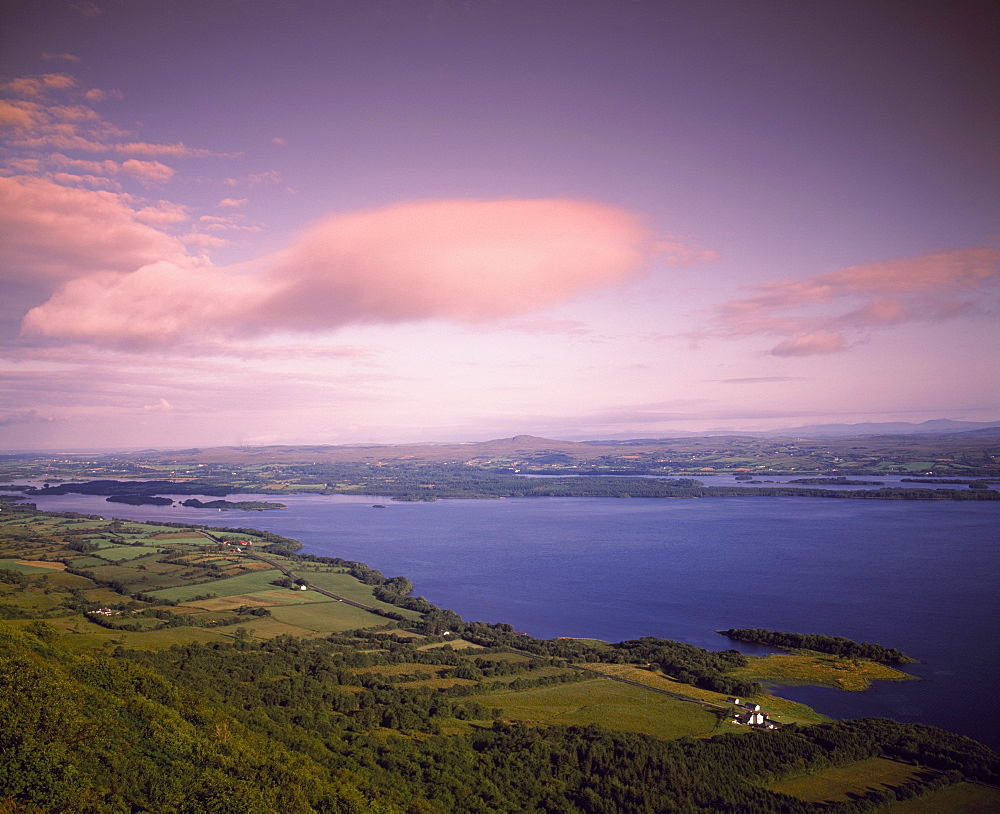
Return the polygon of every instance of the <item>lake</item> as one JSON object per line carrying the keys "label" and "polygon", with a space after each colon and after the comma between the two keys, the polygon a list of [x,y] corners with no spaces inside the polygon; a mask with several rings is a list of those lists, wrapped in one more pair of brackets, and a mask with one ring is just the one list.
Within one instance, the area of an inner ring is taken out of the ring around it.
{"label": "lake", "polygon": [[906,669],[923,680],[900,683],[882,682],[861,695],[805,686],[783,689],[781,693],[836,717],[882,716],[937,725],[1000,747],[993,699],[1000,658],[1000,601],[996,578],[1000,569],[1000,504],[992,502],[898,501],[741,497],[686,500],[574,498],[439,501],[431,503],[386,503],[384,510],[371,507],[376,498],[314,495],[232,497],[281,501],[290,507],[282,511],[252,512],[125,506],[92,496],[66,495],[35,499],[40,509],[80,511],[131,518],[262,528],[302,541],[306,552],[362,561],[390,576],[403,575],[414,581],[415,593],[470,620],[502,621],[536,637],[579,636],[617,641],[649,634],[722,650],[734,644],[713,631],[731,627],[753,627],[844,636],[898,648],[923,662]]}

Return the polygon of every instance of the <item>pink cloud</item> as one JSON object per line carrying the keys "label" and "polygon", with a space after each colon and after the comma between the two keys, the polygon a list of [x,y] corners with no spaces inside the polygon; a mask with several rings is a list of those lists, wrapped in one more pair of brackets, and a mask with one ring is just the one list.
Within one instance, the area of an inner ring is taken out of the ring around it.
{"label": "pink cloud", "polygon": [[268,274],[279,288],[260,320],[303,329],[320,329],[355,320],[392,322],[412,319],[435,318],[474,322],[523,314],[590,290],[622,282],[638,272],[651,253],[651,242],[640,221],[631,214],[594,203],[564,200],[518,200],[496,201],[450,200],[409,203],[328,218],[308,229],[291,249],[274,258]]}
{"label": "pink cloud", "polygon": [[112,175],[117,173],[121,167],[115,162],[110,160],[96,161],[74,159],[60,153],[56,153],[48,157],[47,161],[49,165],[65,169],[71,169],[92,174]]}
{"label": "pink cloud", "polygon": [[664,261],[671,265],[686,267],[717,261],[720,257],[718,252],[711,250],[706,250],[693,246],[684,238],[676,236],[668,236],[655,243],[655,249]]}
{"label": "pink cloud", "polygon": [[104,176],[98,176],[87,174],[82,175],[75,173],[54,172],[47,176],[52,181],[60,185],[73,186],[82,186],[106,190],[120,190],[120,184]]}
{"label": "pink cloud", "polygon": [[529,334],[544,335],[589,336],[594,332],[584,323],[575,320],[535,318],[520,320],[509,323],[505,326],[509,329]]}
{"label": "pink cloud", "polygon": [[71,6],[84,16],[91,17],[95,17],[100,15],[104,12],[99,6],[92,2],[82,2]]}
{"label": "pink cloud", "polygon": [[130,274],[99,274],[68,282],[47,302],[29,312],[23,322],[24,333],[130,344],[170,343],[196,336],[251,336],[275,332],[331,330],[347,324],[437,319],[474,323],[522,315],[591,290],[623,283],[642,272],[654,252],[652,239],[635,215],[595,203],[565,200],[522,200],[488,201],[453,200],[406,203],[380,209],[332,216],[308,228],[289,249],[240,266],[217,268],[190,259],[150,264]]}
{"label": "pink cloud", "polygon": [[91,88],[84,93],[84,97],[89,101],[94,102],[100,102],[109,99],[121,99],[124,95],[122,91],[114,89],[108,90],[97,88]]}
{"label": "pink cloud", "polygon": [[225,198],[219,202],[218,206],[228,208],[240,207],[248,203],[249,199],[245,198],[238,199],[232,198]]}
{"label": "pink cloud", "polygon": [[256,306],[266,292],[256,281],[235,279],[234,275],[215,269],[205,260],[185,258],[174,261],[154,262],[126,275],[104,272],[73,280],[65,284],[43,305],[29,310],[22,323],[23,333],[137,346],[151,346],[184,338],[190,332],[209,332],[218,319],[229,326],[244,313]]}
{"label": "pink cloud", "polygon": [[762,335],[786,335],[786,339],[770,351],[780,356],[835,352],[849,347],[843,331],[866,331],[914,321],[946,319],[995,309],[1000,282],[1000,250],[992,247],[974,247],[936,252],[913,258],[898,259],[849,267],[803,280],[779,281],[758,286],[754,294],[722,304],[717,311],[714,329],[700,335],[735,337]]}
{"label": "pink cloud", "polygon": [[[221,155],[206,149],[191,147],[181,142],[165,144],[126,140],[129,134],[106,121],[96,111],[79,101],[98,102],[110,98],[121,98],[120,91],[93,88],[84,92],[78,89],[76,79],[68,74],[48,74],[39,76],[18,77],[0,86],[1,90],[20,98],[0,101],[0,126],[13,132],[9,146],[31,150],[75,150],[95,153],[112,152],[131,156],[187,158]],[[144,181],[153,181],[152,169],[148,166],[141,176]],[[162,180],[167,171],[157,168],[158,179]],[[56,96],[68,103],[55,103]]]}
{"label": "pink cloud", "polygon": [[17,100],[0,100],[0,128],[10,129],[20,131],[28,131],[45,123],[48,119],[42,107],[36,103]]}
{"label": "pink cloud", "polygon": [[846,343],[844,338],[840,333],[827,331],[818,331],[809,333],[801,334],[790,337],[782,342],[770,351],[773,356],[800,356],[837,353],[846,349]]}
{"label": "pink cloud", "polygon": [[17,96],[37,98],[45,95],[50,91],[58,91],[70,89],[76,87],[76,80],[68,74],[46,74],[41,76],[19,77],[1,85],[0,89]]}
{"label": "pink cloud", "polygon": [[216,156],[220,155],[206,149],[189,147],[181,142],[170,144],[159,144],[143,142],[129,142],[131,143],[108,145],[113,149],[119,152],[150,156],[168,156],[178,158]]}
{"label": "pink cloud", "polygon": [[122,172],[145,183],[164,183],[172,178],[175,172],[172,168],[157,161],[144,161],[136,159],[128,159],[121,164]]}
{"label": "pink cloud", "polygon": [[102,271],[130,272],[147,263],[167,257],[184,256],[183,246],[177,240],[138,221],[126,198],[112,192],[71,188],[41,178],[0,177],[0,244],[4,260],[0,272],[6,279],[36,281],[40,278],[64,279]]}
{"label": "pink cloud", "polygon": [[212,235],[196,232],[190,232],[180,239],[186,244],[199,247],[205,249],[218,248],[231,245],[231,241]]}
{"label": "pink cloud", "polygon": [[282,183],[282,176],[276,171],[266,171],[268,172],[257,173],[239,178],[232,177],[225,179],[224,183],[228,186],[235,187],[244,185],[255,186],[261,184],[278,184]]}
{"label": "pink cloud", "polygon": [[146,224],[172,224],[184,222],[190,219],[188,207],[162,200],[155,205],[147,206],[135,212],[136,219]]}

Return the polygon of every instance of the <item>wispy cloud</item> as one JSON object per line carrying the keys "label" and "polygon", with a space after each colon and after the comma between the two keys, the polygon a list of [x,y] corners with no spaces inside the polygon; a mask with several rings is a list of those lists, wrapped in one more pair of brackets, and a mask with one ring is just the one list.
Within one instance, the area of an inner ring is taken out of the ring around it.
{"label": "wispy cloud", "polygon": [[751,377],[733,378],[714,380],[720,383],[741,385],[750,384],[767,384],[798,381],[803,381],[808,377],[794,376],[765,376],[763,377]]}
{"label": "wispy cloud", "polygon": [[41,98],[46,96],[52,91],[68,90],[76,87],[77,83],[74,77],[68,74],[60,73],[54,73],[35,76],[21,77],[14,78],[0,86],[0,91],[17,96],[31,98]]}
{"label": "wispy cloud", "polygon": [[777,356],[802,356],[837,353],[847,348],[847,343],[842,333],[827,331],[815,331],[795,335],[783,341],[770,350],[770,354]]}
{"label": "wispy cloud", "polygon": [[72,62],[79,62],[79,57],[76,55],[68,53],[57,53],[43,52],[41,56],[45,60],[60,60]]}
{"label": "wispy cloud", "polygon": [[759,286],[749,296],[729,301],[718,308],[713,327],[696,335],[736,338],[754,336],[785,336],[769,353],[780,356],[798,356],[835,353],[851,348],[852,339],[871,331],[911,322],[941,320],[996,311],[1000,286],[1000,250],[993,247],[974,247],[936,252],[917,257],[891,260],[849,267],[803,280],[780,281]]}
{"label": "wispy cloud", "polygon": [[[120,91],[94,88],[81,92],[74,76],[62,72],[14,78],[0,86],[0,90],[7,98],[0,100],[0,127],[5,131],[8,145],[22,151],[76,151],[92,153],[106,153],[145,158],[186,158],[216,156],[221,155],[206,149],[188,146],[182,142],[168,143],[153,143],[130,138],[131,134],[109,123],[89,105],[121,97]],[[166,167],[160,165],[157,180],[165,180]],[[150,180],[149,167],[143,180]]]}

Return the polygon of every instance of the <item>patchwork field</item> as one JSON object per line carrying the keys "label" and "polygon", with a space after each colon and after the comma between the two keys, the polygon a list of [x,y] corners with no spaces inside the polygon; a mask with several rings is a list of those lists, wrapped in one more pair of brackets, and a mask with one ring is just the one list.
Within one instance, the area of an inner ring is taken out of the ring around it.
{"label": "patchwork field", "polygon": [[275,590],[272,581],[283,576],[275,569],[271,569],[212,581],[158,590],[151,592],[153,596],[180,602],[187,602],[197,596],[212,594],[216,596],[230,596],[261,591],[270,591]]}
{"label": "patchwork field", "polygon": [[65,569],[65,565],[58,563],[50,563],[35,561],[21,561],[14,559],[0,559],[0,569],[16,571],[20,573],[31,574],[49,574],[54,570],[61,570]]}
{"label": "patchwork field", "polygon": [[130,546],[124,546],[104,548],[100,549],[98,556],[102,559],[114,562],[123,562],[135,559],[144,556],[157,554],[161,553],[164,549],[145,546],[128,545]]}

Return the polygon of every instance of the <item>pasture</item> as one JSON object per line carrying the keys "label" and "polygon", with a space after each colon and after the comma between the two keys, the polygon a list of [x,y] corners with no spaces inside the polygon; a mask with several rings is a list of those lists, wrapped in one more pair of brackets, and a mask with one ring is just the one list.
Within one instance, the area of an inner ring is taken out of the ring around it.
{"label": "pasture", "polygon": [[271,608],[272,617],[278,621],[303,628],[313,633],[328,632],[340,632],[363,627],[371,627],[384,618],[349,604],[324,597],[325,601]]}
{"label": "pasture", "polygon": [[217,579],[190,585],[186,585],[152,591],[152,596],[186,603],[197,596],[212,594],[219,596],[229,596],[260,591],[270,591],[276,588],[270,582],[283,576],[278,570],[272,570],[253,572],[223,579]]}
{"label": "pasture", "polygon": [[829,767],[818,772],[769,784],[767,788],[810,802],[835,802],[846,801],[869,790],[877,790],[904,783],[915,778],[922,771],[913,766],[882,758],[870,758],[846,765]]}
{"label": "pasture", "polygon": [[793,653],[772,654],[762,657],[748,656],[748,667],[732,671],[735,677],[789,684],[807,684],[832,687],[847,691],[865,691],[876,680],[913,680],[913,676],[895,669],[887,665],[864,659],[851,659],[808,651],[797,651]]}
{"label": "pasture", "polygon": [[502,708],[502,718],[546,725],[577,725],[598,724],[615,730],[647,733],[659,738],[704,737],[714,733],[718,719],[713,713],[695,704],[652,693],[642,688],[604,679],[595,679],[515,691],[497,691],[475,697],[485,706]]}
{"label": "pasture", "polygon": [[129,561],[148,555],[158,554],[164,549],[145,546],[128,545],[130,546],[121,546],[104,548],[100,549],[96,556],[108,561],[118,563]]}
{"label": "pasture", "polygon": [[[668,691],[677,695],[729,708],[728,696],[671,679],[661,674],[632,665],[621,665],[592,663],[585,666],[588,670],[607,675],[613,675],[651,687]],[[771,718],[781,723],[794,723],[798,724],[819,723],[830,720],[828,717],[816,712],[806,705],[771,695],[761,695],[754,699]]]}
{"label": "pasture", "polygon": [[8,570],[26,574],[39,575],[52,573],[53,570],[62,570],[66,567],[60,563],[43,563],[27,561],[21,561],[14,559],[0,559],[0,570]]}
{"label": "pasture", "polygon": [[883,808],[881,814],[941,814],[945,811],[949,814],[996,814],[1000,809],[1000,789],[986,785],[963,782],[935,790],[918,798],[893,803]]}

